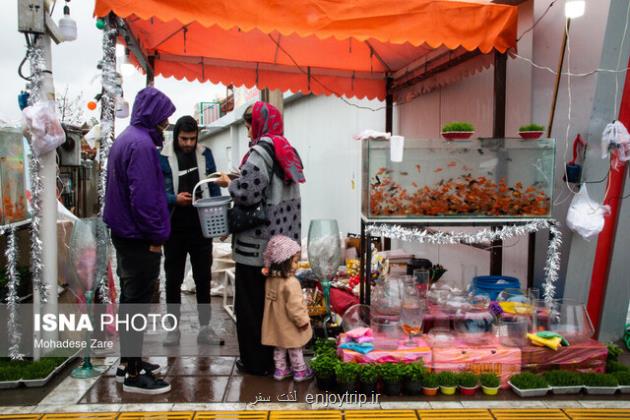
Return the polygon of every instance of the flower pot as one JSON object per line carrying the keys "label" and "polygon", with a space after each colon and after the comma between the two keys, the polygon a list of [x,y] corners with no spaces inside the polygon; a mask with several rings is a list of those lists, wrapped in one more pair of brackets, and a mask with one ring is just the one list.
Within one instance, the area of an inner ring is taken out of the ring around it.
{"label": "flower pot", "polygon": [[316,381],[317,385],[320,390],[327,390],[329,391],[334,390],[336,383],[336,378],[334,377],[322,377],[316,376]]}
{"label": "flower pot", "polygon": [[337,382],[337,388],[339,393],[342,394],[349,393],[353,393],[356,391],[357,387],[357,383],[355,382],[347,383],[343,383]]}
{"label": "flower pot", "polygon": [[443,132],[441,133],[442,137],[448,141],[457,140],[466,140],[470,138],[474,133],[474,131],[453,131],[449,132]]}
{"label": "flower pot", "polygon": [[576,386],[552,386],[552,391],[554,395],[562,395],[575,394],[579,394],[582,388],[582,385],[578,385]]}
{"label": "flower pot", "polygon": [[418,395],[421,393],[422,389],[422,385],[421,381],[405,381],[404,386],[404,391],[405,395]]}
{"label": "flower pot", "polygon": [[482,385],[481,387],[484,395],[494,396],[498,394],[499,390],[500,387],[487,387]]}
{"label": "flower pot", "polygon": [[401,391],[402,385],[400,381],[396,382],[390,382],[384,381],[383,386],[383,390],[385,395],[392,396],[397,396],[401,394]]}
{"label": "flower pot", "polygon": [[363,394],[370,395],[374,393],[376,393],[376,388],[377,384],[375,383],[367,383],[361,382],[360,385],[360,389]]}
{"label": "flower pot", "polygon": [[543,131],[519,131],[519,136],[524,139],[527,140],[532,140],[540,138],[543,134]]}
{"label": "flower pot", "polygon": [[423,387],[422,391],[425,396],[436,396],[438,392],[438,387],[433,388],[429,388]]}
{"label": "flower pot", "polygon": [[475,394],[479,386],[471,387],[463,387],[461,386],[459,387],[461,395],[470,396],[476,395]]}
{"label": "flower pot", "polygon": [[551,387],[542,388],[526,389],[522,389],[518,388],[508,381],[508,383],[514,392],[521,397],[538,397],[545,396],[551,389]]}
{"label": "flower pot", "polygon": [[618,389],[618,387],[617,386],[613,387],[601,386],[586,386],[586,390],[587,394],[594,395],[612,395],[616,393]]}
{"label": "flower pot", "polygon": [[448,386],[440,386],[441,393],[444,395],[454,395],[456,392],[457,387],[455,386],[450,387]]}

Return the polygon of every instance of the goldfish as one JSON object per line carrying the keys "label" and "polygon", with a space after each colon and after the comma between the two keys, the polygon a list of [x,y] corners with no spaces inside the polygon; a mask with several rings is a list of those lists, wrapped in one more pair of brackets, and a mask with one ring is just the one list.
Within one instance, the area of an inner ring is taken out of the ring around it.
{"label": "goldfish", "polygon": [[443,170],[443,168],[439,167],[437,168],[432,172],[437,173],[444,171]]}
{"label": "goldfish", "polygon": [[453,168],[451,167],[455,167],[457,165],[456,161],[452,161],[448,162],[447,166]]}
{"label": "goldfish", "polygon": [[421,171],[421,166],[420,164],[416,164],[415,166],[418,173],[422,172]]}

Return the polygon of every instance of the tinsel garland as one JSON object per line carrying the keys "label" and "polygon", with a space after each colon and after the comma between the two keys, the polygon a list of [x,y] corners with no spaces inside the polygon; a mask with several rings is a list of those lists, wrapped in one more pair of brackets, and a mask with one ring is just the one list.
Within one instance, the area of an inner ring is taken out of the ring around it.
{"label": "tinsel garland", "polygon": [[[103,35],[102,45],[103,57],[99,64],[102,74],[101,119],[101,139],[99,151],[100,169],[100,182],[98,188],[100,207],[99,215],[102,219],[105,200],[105,193],[107,182],[107,163],[110,149],[114,139],[114,125],[116,98],[122,95],[121,81],[116,70],[116,42],[117,30],[106,26]],[[110,302],[107,274],[107,258],[110,240],[106,229],[99,224],[96,231],[97,246],[98,254],[96,279],[100,296],[106,304]]]}
{"label": "tinsel garland", "polygon": [[[43,270],[43,264],[42,260],[43,248],[40,236],[41,211],[43,187],[41,176],[41,165],[39,160],[32,152],[30,158],[31,202],[32,213],[31,234],[31,267],[33,287],[33,293],[39,293],[40,301],[44,303],[47,302],[48,292],[48,288],[42,278]],[[43,99],[41,96],[41,90],[43,82],[43,73],[46,68],[42,50],[38,43],[34,42],[28,46],[27,53],[31,69],[31,78],[28,86],[29,92],[29,105],[32,105]]]}
{"label": "tinsel garland", "polygon": [[405,241],[437,245],[460,244],[476,244],[491,243],[497,240],[505,241],[517,236],[522,236],[545,229],[549,229],[551,234],[548,248],[546,262],[544,270],[546,275],[543,287],[544,299],[549,303],[554,299],[556,292],[556,284],[560,267],[560,250],[562,243],[562,236],[554,221],[540,219],[522,225],[510,226],[503,226],[497,230],[483,229],[474,233],[454,232],[435,232],[417,228],[408,228],[397,225],[381,224],[371,224],[366,226],[366,233],[376,236],[381,236],[398,239]]}
{"label": "tinsel garland", "polygon": [[18,250],[16,238],[16,229],[13,225],[9,230],[5,255],[7,263],[8,289],[6,301],[7,302],[8,316],[7,324],[9,344],[9,357],[13,360],[23,360],[23,354],[20,353],[21,333],[17,315],[18,295],[18,291],[20,280],[19,274],[17,268],[17,262]]}

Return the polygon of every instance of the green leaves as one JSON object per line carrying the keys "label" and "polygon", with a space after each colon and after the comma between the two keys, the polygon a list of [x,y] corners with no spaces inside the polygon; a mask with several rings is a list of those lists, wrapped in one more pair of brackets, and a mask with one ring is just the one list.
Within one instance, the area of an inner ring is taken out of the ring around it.
{"label": "green leaves", "polygon": [[499,386],[500,384],[500,379],[497,374],[493,373],[482,373],[480,376],[480,381],[481,385],[486,387],[489,388],[495,388]]}
{"label": "green leaves", "polygon": [[544,131],[544,126],[532,123],[533,124],[530,124],[524,125],[519,128],[519,132],[535,131],[536,132],[540,131]]}
{"label": "green leaves", "polygon": [[452,122],[445,124],[442,129],[442,132],[446,133],[447,132],[470,132],[474,131],[474,126],[471,124],[467,122]]}
{"label": "green leaves", "polygon": [[523,390],[528,389],[532,389],[547,388],[548,384],[546,380],[542,377],[538,375],[534,374],[530,372],[525,372],[520,374],[514,375],[510,378],[510,382],[516,387]]}

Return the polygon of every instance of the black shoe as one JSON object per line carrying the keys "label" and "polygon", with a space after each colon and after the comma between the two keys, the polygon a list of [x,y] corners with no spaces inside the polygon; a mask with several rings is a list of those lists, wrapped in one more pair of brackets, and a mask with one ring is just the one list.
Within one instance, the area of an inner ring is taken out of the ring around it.
{"label": "black shoe", "polygon": [[123,392],[136,393],[150,395],[155,395],[165,393],[171,391],[171,385],[160,379],[157,379],[150,374],[143,374],[145,373],[134,376],[129,376],[125,378],[123,386]]}
{"label": "black shoe", "polygon": [[238,371],[242,373],[247,373],[247,370],[244,363],[243,363],[241,359],[237,359],[235,363],[235,365]]}
{"label": "black shoe", "polygon": [[[153,364],[148,362],[142,361],[141,369],[145,371],[150,373],[155,374],[159,373],[160,367],[158,364]],[[124,383],[126,374],[126,368],[118,367],[115,378],[117,383]]]}

